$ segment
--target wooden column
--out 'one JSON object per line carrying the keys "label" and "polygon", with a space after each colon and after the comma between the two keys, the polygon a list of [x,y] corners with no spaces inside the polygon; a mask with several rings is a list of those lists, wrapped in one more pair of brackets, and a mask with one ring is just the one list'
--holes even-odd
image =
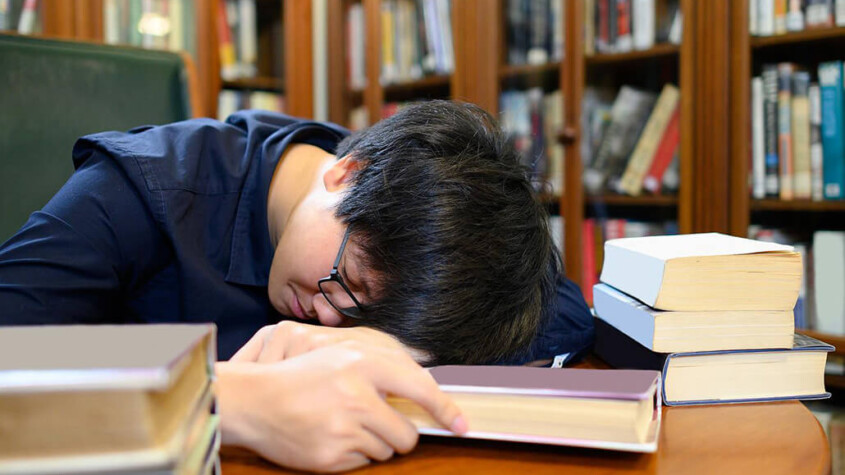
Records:
{"label": "wooden column", "polygon": [[584,89],[585,73],[583,27],[584,21],[584,6],[582,0],[565,2],[565,55],[561,68],[561,89],[564,99],[564,128],[560,138],[565,147],[565,163],[564,192],[560,199],[560,211],[564,220],[564,268],[567,276],[577,284],[581,285],[582,267],[582,253],[583,247],[581,231],[581,225],[584,215],[584,196],[581,178],[583,170],[580,151],[581,139],[581,100]]}
{"label": "wooden column", "polygon": [[288,114],[301,117],[313,117],[314,113],[313,96],[314,92],[312,23],[313,19],[312,4],[311,0],[283,1],[285,63],[286,105]]}
{"label": "wooden column", "polygon": [[730,123],[730,163],[729,232],[735,236],[746,237],[748,233],[750,200],[748,186],[750,148],[751,142],[751,124],[750,98],[751,63],[750,40],[748,28],[749,20],[749,9],[748,0],[736,0],[731,3],[730,41],[731,45]]}
{"label": "wooden column", "polygon": [[502,44],[503,33],[502,0],[452,0],[452,23],[455,57],[455,69],[452,79],[452,98],[476,104],[495,116],[498,114],[500,54],[500,49],[496,46]]}
{"label": "wooden column", "polygon": [[729,175],[730,153],[729,141],[730,47],[730,0],[691,1],[685,0],[685,5],[692,9],[691,14],[684,13],[684,29],[691,29],[693,44],[693,74],[696,82],[690,90],[683,93],[688,96],[692,94],[693,106],[692,127],[693,164],[686,173],[692,172],[692,232],[728,232]]}
{"label": "wooden column", "polygon": [[381,73],[381,46],[382,42],[381,35],[381,0],[363,0],[365,21],[366,47],[365,69],[367,80],[367,86],[364,91],[364,103],[368,112],[368,121],[371,125],[381,120],[381,112],[384,101],[384,90],[380,83]]}

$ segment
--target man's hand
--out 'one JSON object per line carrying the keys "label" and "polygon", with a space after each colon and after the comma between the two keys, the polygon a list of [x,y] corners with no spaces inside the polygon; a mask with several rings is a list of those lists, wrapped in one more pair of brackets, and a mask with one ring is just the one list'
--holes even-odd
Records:
{"label": "man's hand", "polygon": [[427,371],[418,365],[405,353],[378,346],[369,346],[357,341],[346,341],[272,364],[259,364],[244,362],[221,362],[216,364],[217,381],[216,388],[224,444],[249,448],[269,460],[291,468],[321,471],[340,471],[391,458],[395,452],[407,453],[417,444],[418,436],[415,427],[386,403],[384,397],[387,393],[413,400],[424,408],[444,427],[460,434],[465,433],[467,426],[457,406],[439,387]]}
{"label": "man's hand", "polygon": [[392,336],[377,330],[364,327],[351,327],[345,328],[316,326],[290,321],[283,321],[277,324],[263,327],[229,360],[233,362],[247,362],[270,363],[281,361],[321,348],[347,341],[355,341],[367,346],[378,347],[410,354],[419,363],[424,364],[428,359],[426,353],[405,346]]}

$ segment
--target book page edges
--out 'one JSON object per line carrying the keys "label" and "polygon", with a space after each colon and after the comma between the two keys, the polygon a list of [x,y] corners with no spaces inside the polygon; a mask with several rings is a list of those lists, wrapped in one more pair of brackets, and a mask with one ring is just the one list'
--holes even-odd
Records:
{"label": "book page edges", "polygon": [[[594,304],[597,317],[612,325],[648,349],[653,350],[655,326],[654,316],[645,310],[643,304],[605,284],[596,284],[594,288]],[[633,302],[637,307],[631,305],[625,302]]]}

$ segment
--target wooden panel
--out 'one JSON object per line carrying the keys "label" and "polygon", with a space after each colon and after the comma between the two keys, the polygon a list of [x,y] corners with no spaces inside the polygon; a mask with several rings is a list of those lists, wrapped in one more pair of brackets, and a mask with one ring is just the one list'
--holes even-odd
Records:
{"label": "wooden panel", "polygon": [[729,127],[730,131],[730,221],[729,232],[735,236],[746,237],[749,223],[749,195],[748,184],[751,136],[750,90],[751,68],[751,57],[749,45],[748,14],[750,0],[737,0],[731,4],[730,37],[731,44],[730,105]]}
{"label": "wooden panel", "polygon": [[75,39],[75,2],[64,0],[43,0],[42,5],[43,19],[42,32],[44,36],[67,39]]}
{"label": "wooden panel", "polygon": [[560,72],[561,89],[564,100],[564,132],[562,136],[565,140],[564,188],[559,207],[564,219],[564,268],[567,276],[577,284],[581,285],[582,263],[582,251],[581,226],[584,216],[584,196],[581,178],[582,174],[582,159],[580,155],[581,134],[581,100],[584,88],[584,60],[583,27],[584,10],[583,1],[567,1],[565,5],[565,55]]}
{"label": "wooden panel", "polygon": [[284,10],[283,17],[285,21],[284,36],[286,84],[286,112],[291,115],[310,118],[314,116],[313,61],[313,47],[312,26],[313,14],[311,0],[284,1]]}
{"label": "wooden panel", "polygon": [[368,111],[369,123],[373,124],[380,120],[382,107],[384,102],[384,91],[380,84],[381,70],[381,0],[363,0],[365,20],[366,38],[366,56],[365,67],[367,80],[367,87],[364,92],[364,101]]}
{"label": "wooden panel", "polygon": [[637,50],[624,53],[596,54],[585,57],[587,64],[594,64],[617,63],[668,56],[677,55],[681,49],[677,45],[666,43],[661,44],[657,44],[651,48],[646,50]]}
{"label": "wooden panel", "polygon": [[[750,39],[749,43],[752,48],[758,48],[788,44],[822,40],[833,38],[839,38],[845,36],[845,27],[835,27],[833,28],[809,29],[798,32],[792,32],[782,35],[763,37],[755,37]],[[736,3],[745,4],[744,0]]]}
{"label": "wooden panel", "polygon": [[78,39],[101,42],[104,40],[103,33],[103,4],[102,0],[73,0],[74,5],[75,27],[75,37]]}
{"label": "wooden panel", "polygon": [[[796,474],[817,475],[828,474],[830,470],[830,449],[823,430],[811,412],[799,402],[788,402],[663,408],[663,422],[656,454],[647,454],[437,437],[423,437],[414,451],[382,463],[373,463],[354,472],[364,474],[438,474],[447,473],[470,474],[515,474],[548,475],[677,474],[694,475],[703,474],[736,475],[743,474],[791,475]],[[230,475],[297,473],[276,467],[248,452],[224,447],[221,454],[223,474]]]}
{"label": "wooden panel", "polygon": [[197,70],[200,84],[201,112],[203,116],[217,118],[218,97],[221,82],[220,77],[219,44],[217,28],[217,0],[195,0],[197,59]]}
{"label": "wooden panel", "polygon": [[692,202],[692,232],[728,232],[729,134],[728,108],[729,98],[729,14],[730,6],[728,0],[712,0],[705,2],[692,2],[692,14],[685,16],[684,29],[692,27],[694,55],[694,73],[696,84],[686,94],[692,93],[694,102],[693,127],[694,158],[693,162],[694,184]]}
{"label": "wooden panel", "polygon": [[453,80],[452,94],[454,98],[476,104],[495,116],[498,114],[499,86],[498,76],[501,63],[499,50],[494,46],[502,43],[502,14],[503,4],[502,0],[456,0],[453,9],[453,23],[462,27],[453,29],[456,39],[455,49],[456,61],[456,68]]}
{"label": "wooden panel", "polygon": [[328,56],[329,120],[337,124],[348,125],[349,115],[350,110],[346,93],[347,85],[346,56],[347,52],[346,31],[346,3],[342,0],[328,0]]}
{"label": "wooden panel", "polygon": [[696,38],[692,16],[695,12],[693,6],[694,0],[682,0],[680,5],[685,19],[679,56],[680,121],[679,169],[680,179],[678,210],[678,218],[679,232],[684,233],[693,232],[693,198],[695,183],[694,164],[696,153],[694,131],[693,127],[695,110],[694,92],[697,87],[695,72],[695,44]]}

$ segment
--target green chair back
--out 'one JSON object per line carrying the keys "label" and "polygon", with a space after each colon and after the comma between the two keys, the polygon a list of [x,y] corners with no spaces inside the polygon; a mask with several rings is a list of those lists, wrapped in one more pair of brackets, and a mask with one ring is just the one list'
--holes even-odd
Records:
{"label": "green chair back", "polygon": [[181,56],[177,53],[0,34],[0,244],[23,225],[31,213],[41,208],[64,183],[73,171],[71,152],[76,139],[87,134],[108,130],[126,130],[142,125],[167,123],[191,118],[191,111],[186,68]]}

